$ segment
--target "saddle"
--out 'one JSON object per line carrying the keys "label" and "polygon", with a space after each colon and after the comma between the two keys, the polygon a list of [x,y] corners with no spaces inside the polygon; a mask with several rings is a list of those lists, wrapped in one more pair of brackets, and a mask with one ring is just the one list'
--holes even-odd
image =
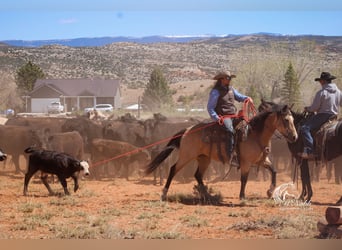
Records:
{"label": "saddle", "polygon": [[[205,127],[202,131],[202,141],[211,145],[211,148],[214,144],[217,148],[218,156],[220,160],[223,164],[226,162],[225,159],[229,159],[229,153],[226,146],[225,158],[222,152],[222,145],[225,146],[230,138],[231,135],[225,129],[224,125],[219,125],[218,123],[210,121],[203,121],[207,124],[212,123],[214,125]],[[245,131],[247,128],[247,124],[245,120],[241,119],[233,119],[233,126],[235,131],[234,136],[234,150],[236,153],[239,160],[239,147],[237,146],[240,141],[245,140],[246,135]]]}
{"label": "saddle", "polygon": [[315,150],[317,155],[320,160],[324,160],[325,158],[325,145],[327,140],[331,140],[331,138],[335,137],[337,131],[339,126],[341,126],[342,121],[337,121],[337,116],[333,116],[333,117],[329,119],[326,123],[323,124],[320,128],[314,135],[315,146]]}
{"label": "saddle", "polygon": [[[315,139],[315,151],[321,161],[325,160],[331,157],[327,156],[327,149],[326,144],[328,141],[334,143],[335,143],[333,139],[336,135],[337,132],[342,124],[342,120],[337,120],[337,117],[333,117],[333,119],[329,119],[329,121],[323,124],[320,128],[316,133],[314,137]],[[338,146],[339,141],[336,141],[336,142]]]}

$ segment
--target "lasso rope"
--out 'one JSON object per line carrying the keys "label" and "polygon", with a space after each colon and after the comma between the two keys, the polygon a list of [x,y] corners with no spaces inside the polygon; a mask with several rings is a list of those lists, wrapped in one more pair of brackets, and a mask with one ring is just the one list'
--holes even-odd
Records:
{"label": "lasso rope", "polygon": [[255,116],[257,112],[253,103],[251,99],[249,98],[248,98],[244,100],[242,110],[241,110],[236,114],[231,114],[222,116],[218,116],[220,117],[218,122],[220,125],[224,125],[223,124],[224,119],[229,118],[240,118],[244,119],[247,123],[250,121],[249,114],[252,113],[252,117],[254,117]]}
{"label": "lasso rope", "polygon": [[[132,154],[141,152],[142,151],[152,147],[179,137],[181,137],[185,134],[178,134],[180,135],[171,136],[147,145],[115,156],[111,158],[97,162],[93,164],[92,163],[92,167],[95,167],[106,163],[115,160]],[[221,125],[223,125],[223,119],[228,118],[242,118],[247,122],[251,121],[250,120],[248,114],[252,113],[254,117],[256,113],[256,110],[252,101],[249,97],[243,103],[243,107],[238,114],[227,115],[225,116],[220,116],[220,120],[217,122]],[[190,134],[214,125],[217,123],[215,122],[211,122],[204,126],[187,132],[187,134]]]}

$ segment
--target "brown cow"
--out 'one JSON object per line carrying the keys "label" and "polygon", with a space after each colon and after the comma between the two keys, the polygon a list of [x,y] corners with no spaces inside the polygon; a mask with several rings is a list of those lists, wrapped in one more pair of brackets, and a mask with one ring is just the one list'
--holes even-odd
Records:
{"label": "brown cow", "polygon": [[94,109],[96,110],[91,110],[86,113],[86,117],[91,120],[98,121],[102,121],[110,119],[112,119],[114,115],[112,114],[108,114],[108,112],[104,112]]}
{"label": "brown cow", "polygon": [[185,128],[187,128],[198,123],[204,119],[189,118],[179,117],[167,118],[160,114],[154,114],[154,118],[148,119],[143,122],[145,139],[146,143],[151,143],[158,142],[162,140],[165,145],[168,141],[168,137],[172,136],[179,131]]}
{"label": "brown cow", "polygon": [[103,132],[103,138],[106,139],[121,141],[124,141],[136,146],[140,147],[146,145],[146,139],[145,135],[144,126],[142,122],[138,120],[134,119],[130,120],[120,119],[116,119],[118,120],[113,120],[107,121],[104,123]]}
{"label": "brown cow", "polygon": [[68,154],[78,159],[83,159],[84,157],[84,146],[83,139],[80,134],[80,133],[76,131],[72,131],[72,132],[57,133],[50,135],[48,133],[44,139],[44,143],[46,144],[46,148],[47,150],[51,150],[59,152],[63,152]]}
{"label": "brown cow", "polygon": [[[20,155],[24,155],[24,150],[28,147],[34,145],[41,148],[41,141],[38,135],[37,130],[33,130],[32,128],[24,126],[0,125],[0,140],[2,143],[1,147],[7,154],[12,156],[12,160],[15,167],[16,174],[21,172],[19,164],[19,159]],[[26,154],[25,156],[26,160],[28,158]]]}
{"label": "brown cow", "polygon": [[20,117],[13,117],[7,120],[5,124],[6,125],[27,126],[33,128],[31,129],[39,130],[43,131],[47,129],[52,133],[56,133],[61,132],[61,128],[62,126],[68,118],[52,117],[22,117],[18,116]]}
{"label": "brown cow", "polygon": [[122,171],[125,178],[128,180],[131,173],[130,166],[137,163],[139,167],[144,167],[150,160],[150,155],[146,150],[142,150],[135,146],[131,144],[126,142],[110,140],[106,139],[94,139],[92,142],[91,154],[93,167],[92,171],[95,177],[100,178],[101,166],[106,166],[103,168],[106,174],[110,174],[109,172],[108,165],[114,166],[116,172]]}
{"label": "brown cow", "polygon": [[103,129],[102,125],[99,124],[93,121],[92,121],[85,117],[79,117],[75,118],[67,119],[65,122],[62,126],[62,132],[67,132],[78,131],[81,136],[83,139],[85,152],[89,153],[90,151],[91,141],[96,138],[102,138]]}

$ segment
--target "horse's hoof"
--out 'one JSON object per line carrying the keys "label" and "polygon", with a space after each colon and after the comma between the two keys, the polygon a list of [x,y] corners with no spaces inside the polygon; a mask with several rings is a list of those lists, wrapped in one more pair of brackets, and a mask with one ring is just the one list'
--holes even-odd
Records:
{"label": "horse's hoof", "polygon": [[270,198],[272,197],[273,193],[271,190],[267,190],[267,197]]}
{"label": "horse's hoof", "polygon": [[161,196],[160,200],[164,202],[168,199],[167,198],[165,195],[161,195]]}

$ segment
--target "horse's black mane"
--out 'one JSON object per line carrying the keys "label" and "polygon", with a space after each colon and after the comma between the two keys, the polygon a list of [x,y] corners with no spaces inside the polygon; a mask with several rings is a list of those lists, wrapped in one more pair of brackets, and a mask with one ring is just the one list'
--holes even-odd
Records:
{"label": "horse's black mane", "polygon": [[258,132],[262,132],[262,130],[263,130],[266,118],[273,112],[269,111],[264,111],[259,113],[250,120],[249,124],[252,128],[254,130]]}
{"label": "horse's black mane", "polygon": [[285,106],[286,105],[275,104],[275,102],[272,106],[271,104],[267,107],[269,108],[263,109],[265,110],[259,108],[260,113],[259,113],[251,119],[249,123],[253,130],[257,131],[258,132],[262,132],[262,131],[264,128],[265,121],[268,116],[272,113],[277,112],[275,113],[280,113],[283,109]]}
{"label": "horse's black mane", "polygon": [[[262,99],[262,103],[259,105],[258,110],[259,112],[263,112],[272,110],[273,111],[279,110],[284,106],[271,101],[266,101]],[[291,108],[291,113],[294,119],[294,122],[295,126],[300,125],[300,123],[301,123],[307,119],[308,115],[309,114],[297,111],[293,111]]]}

